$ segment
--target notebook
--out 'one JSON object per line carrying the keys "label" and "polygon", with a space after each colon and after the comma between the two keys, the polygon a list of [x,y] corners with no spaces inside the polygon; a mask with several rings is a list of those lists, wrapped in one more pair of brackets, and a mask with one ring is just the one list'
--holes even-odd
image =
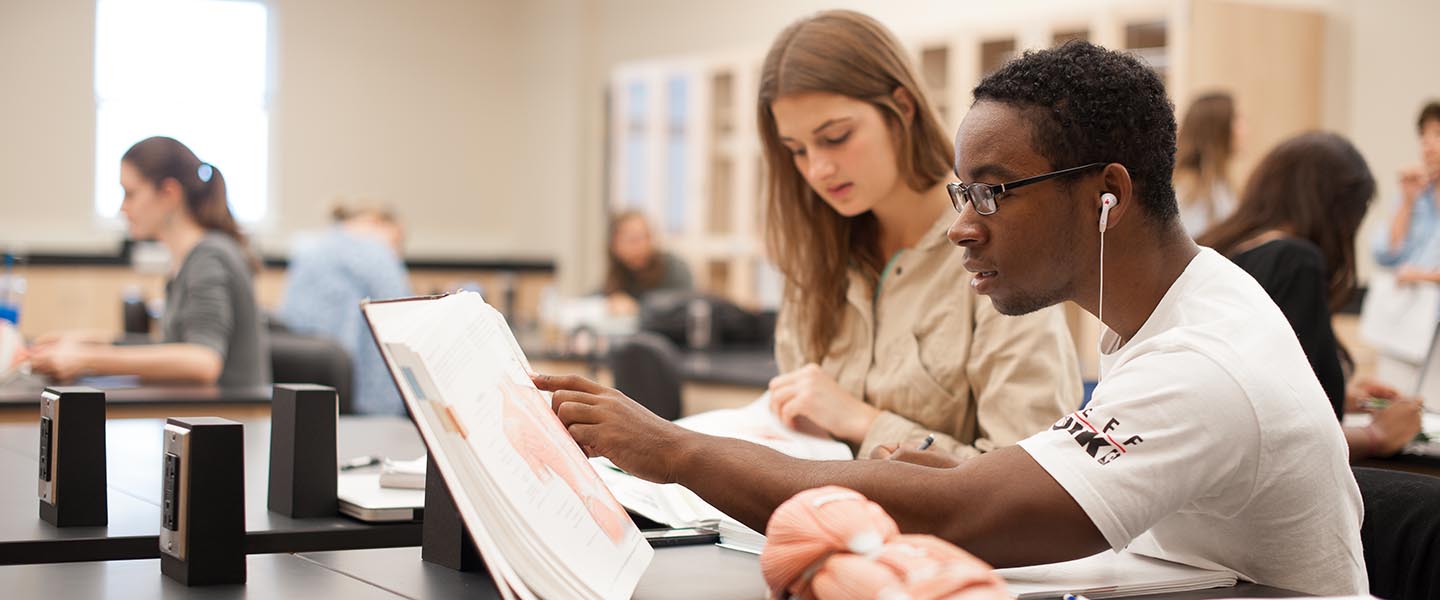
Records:
{"label": "notebook", "polygon": [[423,484],[421,489],[398,489],[382,487],[379,473],[340,473],[337,478],[337,495],[340,513],[368,522],[386,522],[409,521],[420,519],[423,515],[424,499]]}
{"label": "notebook", "polygon": [[1159,594],[1234,586],[1239,579],[1232,572],[1208,570],[1126,552],[1106,551],[1089,557],[1065,562],[995,570],[1006,581],[1009,592],[1020,600],[1055,598],[1067,593],[1080,594],[1094,600],[1152,594]]}
{"label": "notebook", "polygon": [[450,489],[463,522],[504,598],[575,598],[605,600],[630,598],[654,552],[550,409],[548,395],[535,388],[528,375],[530,367],[501,314],[474,292],[460,292],[448,295],[363,303],[362,308],[389,370],[438,470]]}

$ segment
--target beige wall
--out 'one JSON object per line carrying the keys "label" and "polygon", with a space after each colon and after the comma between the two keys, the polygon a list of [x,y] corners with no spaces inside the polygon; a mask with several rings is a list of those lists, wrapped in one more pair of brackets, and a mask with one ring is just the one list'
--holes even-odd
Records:
{"label": "beige wall", "polygon": [[[661,0],[428,0],[271,0],[275,62],[272,198],[278,203],[275,218],[258,236],[264,252],[281,253],[291,232],[323,224],[327,204],[337,195],[374,197],[399,205],[411,227],[411,256],[473,258],[530,257],[557,258],[567,290],[582,290],[598,282],[603,231],[603,91],[611,69],[627,60],[743,51],[759,55],[785,23],[828,6],[850,7],[871,13],[908,38],[982,25],[985,19],[1092,12],[1097,8],[1166,5],[1184,0],[1022,0],[983,4],[945,0],[735,0],[724,2]],[[0,243],[23,241],[33,250],[111,249],[119,233],[104,229],[93,217],[93,0],[0,0],[0,137]],[[1440,80],[1427,76],[1440,41],[1426,29],[1440,19],[1440,3],[1423,0],[1253,0],[1323,10],[1331,20],[1325,46],[1323,124],[1351,135],[1369,159],[1387,195],[1394,192],[1394,170],[1417,155],[1411,119],[1422,98],[1440,95]]]}
{"label": "beige wall", "polygon": [[[261,225],[255,237],[265,253],[283,253],[291,232],[324,224],[329,203],[338,196],[368,197],[396,204],[411,228],[408,251],[412,256],[475,258],[554,258],[569,238],[577,181],[581,38],[575,0],[503,1],[433,0],[417,3],[388,0],[270,0],[273,49],[271,222]],[[22,242],[32,251],[101,251],[113,249],[120,233],[92,216],[94,136],[93,66],[94,0],[0,0],[0,136],[0,242]]]}
{"label": "beige wall", "polygon": [[95,109],[93,89],[93,71],[95,3],[83,0],[0,0],[0,113],[0,243],[29,242],[31,247],[97,248],[92,212]]}
{"label": "beige wall", "polygon": [[1440,22],[1440,3],[1432,0],[1384,0],[1379,2],[1356,1],[1351,8],[1353,45],[1352,80],[1349,88],[1350,120],[1346,131],[1369,162],[1380,186],[1380,196],[1372,206],[1364,232],[1367,236],[1362,266],[1372,265],[1368,248],[1369,236],[1383,235],[1384,225],[1392,213],[1398,190],[1396,174],[1402,166],[1419,162],[1419,146],[1414,121],[1423,102],[1428,99],[1440,99],[1440,77],[1436,77],[1435,57],[1440,56],[1440,37],[1435,34],[1435,24]]}
{"label": "beige wall", "polygon": [[[1381,195],[1360,240],[1367,247],[1381,212],[1387,217],[1396,189],[1394,172],[1419,156],[1412,120],[1425,98],[1440,98],[1440,78],[1433,77],[1433,56],[1440,56],[1440,37],[1433,34],[1434,23],[1440,23],[1440,2],[1427,0],[1233,0],[1242,3],[1301,9],[1323,13],[1327,18],[1322,54],[1320,126],[1350,136],[1367,158],[1380,183]],[[983,21],[1023,18],[1028,15],[1060,16],[1089,14],[1102,6],[1122,11],[1154,6],[1189,7],[1189,0],[1021,0],[981,4],[940,0],[857,0],[830,2],[803,0],[737,0],[721,3],[650,0],[607,0],[595,5],[591,23],[594,39],[589,55],[590,85],[601,86],[610,69],[621,62],[686,54],[698,56],[741,51],[761,54],[775,34],[793,19],[824,8],[852,8],[873,15],[908,40],[968,26],[983,29]],[[598,272],[598,258],[581,257],[565,266]],[[602,148],[599,124],[587,127],[588,148]],[[596,100],[584,109],[588,119],[598,121],[602,110]],[[600,170],[599,150],[583,162],[587,170]],[[588,206],[598,212],[600,190],[592,187]],[[1368,273],[1369,253],[1362,252],[1362,268]],[[1257,158],[1268,149],[1259,147],[1252,152]],[[701,26],[680,26],[676,23],[705,24]],[[1174,99],[1182,108],[1187,98]],[[1286,73],[1274,74],[1283,81]]]}

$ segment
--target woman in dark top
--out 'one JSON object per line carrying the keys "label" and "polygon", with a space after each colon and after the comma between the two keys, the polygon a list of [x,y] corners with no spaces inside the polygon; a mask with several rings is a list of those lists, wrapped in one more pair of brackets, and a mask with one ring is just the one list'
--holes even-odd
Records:
{"label": "woman in dark top", "polygon": [[690,291],[693,286],[690,273],[684,262],[674,255],[661,251],[655,243],[648,223],[643,214],[637,211],[628,211],[615,216],[611,222],[608,245],[608,266],[603,291],[608,298],[611,312],[617,314],[635,314],[638,310],[638,303],[649,292],[661,290]]}
{"label": "woman in dark top", "polygon": [[161,320],[162,343],[136,346],[113,346],[102,335],[69,333],[41,336],[31,349],[32,367],[38,372],[61,381],[87,375],[137,375],[146,380],[217,384],[224,387],[269,385],[271,378],[268,348],[255,299],[251,275],[259,264],[244,248],[244,240],[228,207],[224,179],[217,168],[200,160],[190,149],[172,138],[151,137],[135,144],[122,157],[120,182],[126,195],[121,206],[132,240],[157,240],[167,247],[173,260],[166,288],[166,308]]}
{"label": "woman in dark top", "polygon": [[1418,433],[1420,426],[1419,400],[1401,397],[1395,389],[1359,378],[1346,388],[1347,371],[1352,367],[1347,350],[1336,339],[1330,322],[1334,313],[1348,301],[1356,285],[1355,237],[1375,190],[1375,182],[1362,156],[1347,140],[1335,134],[1315,132],[1299,135],[1280,144],[1259,163],[1243,190],[1238,211],[1200,236],[1197,241],[1223,254],[1254,276],[1285,314],[1339,418],[1368,398],[1385,399],[1389,405],[1375,412],[1371,426],[1345,429],[1353,459],[1394,454]]}

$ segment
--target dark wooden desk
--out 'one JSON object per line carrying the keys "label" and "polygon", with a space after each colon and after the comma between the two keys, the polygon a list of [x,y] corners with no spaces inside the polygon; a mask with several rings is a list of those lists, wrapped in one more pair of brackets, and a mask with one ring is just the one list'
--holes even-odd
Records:
{"label": "dark wooden desk", "polygon": [[[271,386],[260,386],[237,388],[221,388],[214,386],[176,385],[138,385],[126,383],[113,383],[108,380],[99,382],[94,386],[106,393],[107,415],[113,418],[136,417],[155,417],[167,414],[194,414],[198,410],[209,410],[240,418],[267,416],[272,394]],[[40,394],[45,386],[37,380],[30,380],[0,387],[0,422],[28,422],[32,419],[38,419]]]}
{"label": "dark wooden desk", "polygon": [[[768,595],[756,556],[709,545],[657,548],[652,563],[637,586],[634,599],[684,598],[698,600],[760,599]],[[430,598],[473,598],[490,600],[500,598],[488,575],[482,572],[463,573],[421,561],[419,548],[389,548],[382,549],[308,553],[296,555],[314,563],[408,597],[422,600]],[[1243,583],[1234,587],[1141,597],[1156,600],[1199,600],[1242,597],[1255,598],[1297,597],[1302,594],[1255,584]]]}
{"label": "dark wooden desk", "polygon": [[396,600],[404,597],[289,554],[249,556],[247,562],[247,584],[189,587],[161,575],[159,559],[31,565],[0,566],[0,588],[5,598],[27,598],[129,600],[140,598],[231,600],[255,599],[272,600],[313,600],[319,598],[343,598],[347,600]]}
{"label": "dark wooden desk", "polygon": [[[0,564],[145,558],[158,557],[162,467],[160,463],[163,421],[144,419],[108,420],[106,434],[110,521],[108,528],[56,528],[39,520],[35,483],[38,466],[38,427],[27,424],[0,424],[0,477],[13,483],[0,490]],[[325,518],[293,519],[267,510],[269,430],[268,419],[245,422],[245,465],[247,553],[291,552],[420,545],[420,523],[369,524],[340,515]],[[410,420],[398,417],[345,417],[341,418],[337,442],[341,459],[368,454],[408,459],[423,455],[424,448]]]}
{"label": "dark wooden desk", "polygon": [[[695,600],[758,599],[766,597],[766,588],[759,569],[758,557],[709,545],[660,548],[640,581],[633,597],[637,599],[683,598]],[[463,573],[422,561],[420,548],[390,548],[386,549],[309,553],[297,555],[314,563],[410,598],[459,598],[496,599],[500,597],[492,581],[484,571]]]}
{"label": "dark wooden desk", "polygon": [[1367,459],[1357,462],[1355,466],[1411,472],[1431,476],[1440,477],[1440,457],[1408,454],[1402,454],[1394,457],[1382,459]]}

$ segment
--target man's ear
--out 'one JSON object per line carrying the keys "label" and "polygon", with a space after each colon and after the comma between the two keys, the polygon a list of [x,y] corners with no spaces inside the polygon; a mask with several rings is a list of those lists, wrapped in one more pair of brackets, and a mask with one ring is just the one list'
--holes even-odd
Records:
{"label": "man's ear", "polygon": [[1138,199],[1134,193],[1133,181],[1125,167],[1117,163],[1110,163],[1104,167],[1102,174],[1101,187],[1100,191],[1094,195],[1093,200],[1097,217],[1102,209],[1102,196],[1106,193],[1113,194],[1117,201],[1110,209],[1107,218],[1107,230],[1112,229],[1122,222],[1129,213],[1143,210],[1138,204]]}
{"label": "man's ear", "polygon": [[916,102],[913,96],[909,90],[902,86],[897,86],[891,94],[905,122],[908,123],[913,122],[916,114]]}

